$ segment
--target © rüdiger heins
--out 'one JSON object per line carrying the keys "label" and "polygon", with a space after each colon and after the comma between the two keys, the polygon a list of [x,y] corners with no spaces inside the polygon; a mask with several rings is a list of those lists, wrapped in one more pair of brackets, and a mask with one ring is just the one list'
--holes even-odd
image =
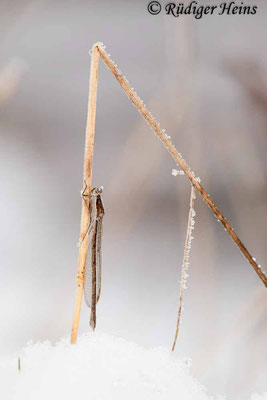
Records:
{"label": "\u00a9 r\u00fcdiger heins", "polygon": [[168,3],[165,7],[166,15],[170,15],[176,17],[183,15],[193,15],[197,19],[201,19],[205,15],[215,15],[213,14],[222,15],[255,15],[257,11],[257,5],[244,5],[242,1],[241,4],[237,4],[234,2],[225,2],[218,5],[198,5],[198,1],[193,1],[187,5],[183,3]]}

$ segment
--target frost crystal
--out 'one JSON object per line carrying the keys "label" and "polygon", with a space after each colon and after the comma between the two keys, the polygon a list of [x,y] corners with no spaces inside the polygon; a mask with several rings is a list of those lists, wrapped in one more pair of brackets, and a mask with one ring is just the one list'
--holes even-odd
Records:
{"label": "frost crystal", "polygon": [[[162,132],[165,138],[170,139],[171,139],[171,136],[170,136],[166,134],[166,130],[164,129],[162,129]],[[158,125],[160,126],[159,122]]]}
{"label": "frost crystal", "polygon": [[102,49],[105,50],[106,48],[106,46],[102,43],[104,42],[97,42],[96,45]]}
{"label": "frost crystal", "polygon": [[184,175],[184,171],[180,170],[172,169],[172,175],[175,176],[180,175]]}

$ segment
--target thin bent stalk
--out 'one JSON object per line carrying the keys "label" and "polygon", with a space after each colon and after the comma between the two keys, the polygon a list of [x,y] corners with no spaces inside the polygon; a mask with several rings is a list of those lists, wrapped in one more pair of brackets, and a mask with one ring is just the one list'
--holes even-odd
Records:
{"label": "thin bent stalk", "polygon": [[178,336],[179,329],[182,311],[183,298],[184,290],[186,287],[186,281],[188,276],[187,272],[189,264],[189,257],[191,246],[192,236],[192,232],[194,224],[194,220],[195,212],[194,207],[195,195],[195,191],[193,185],[191,185],[190,205],[186,235],[186,238],[183,259],[180,289],[179,304],[177,318],[176,330],[173,344],[172,351],[174,351],[176,344]]}
{"label": "thin bent stalk", "polygon": [[150,126],[175,161],[184,172],[194,187],[200,193],[204,200],[211,209],[217,218],[239,248],[264,284],[267,288],[267,277],[255,260],[251,255],[239,238],[226,219],[221,213],[190,169],[180,153],[176,149],[169,138],[161,128],[158,123],[143,103],[142,101],[133,89],[106,52],[102,43],[97,43],[93,46],[98,49],[100,55],[103,61],[110,70],[126,94]]}
{"label": "thin bent stalk", "polygon": [[[84,283],[84,275],[88,244],[88,228],[90,220],[90,212],[89,203],[91,188],[94,145],[95,122],[96,110],[97,88],[98,76],[99,54],[98,47],[94,44],[92,51],[92,56],[90,76],[89,96],[88,105],[85,146],[84,159],[84,183],[85,187],[83,192],[81,217],[80,238],[80,243],[78,261],[77,290],[75,306],[73,320],[71,336],[71,342],[72,344],[76,343],[79,323]],[[84,201],[85,197],[88,201]]]}

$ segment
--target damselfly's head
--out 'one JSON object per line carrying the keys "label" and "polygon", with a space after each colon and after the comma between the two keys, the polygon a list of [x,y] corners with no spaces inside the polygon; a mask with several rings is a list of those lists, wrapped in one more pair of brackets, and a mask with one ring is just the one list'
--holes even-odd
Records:
{"label": "damselfly's head", "polygon": [[91,190],[91,195],[94,196],[101,195],[103,191],[103,186],[99,186],[101,187],[96,187]]}
{"label": "damselfly's head", "polygon": [[104,215],[104,209],[103,204],[101,199],[101,195],[103,191],[103,186],[100,187],[91,189],[91,198],[92,202],[94,205],[96,214],[96,218],[94,219],[98,220],[102,219]]}

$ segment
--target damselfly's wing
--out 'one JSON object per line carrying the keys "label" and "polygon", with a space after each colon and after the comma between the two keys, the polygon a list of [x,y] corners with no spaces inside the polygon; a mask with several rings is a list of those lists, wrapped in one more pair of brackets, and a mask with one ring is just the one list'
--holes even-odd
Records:
{"label": "damselfly's wing", "polygon": [[93,223],[95,226],[95,221],[92,221],[91,225],[93,229],[90,229],[90,233],[88,233],[89,237],[88,238],[88,246],[86,262],[85,270],[84,285],[84,295],[85,301],[88,307],[91,307],[92,297],[92,283],[93,275],[92,260],[93,254],[92,250],[93,242],[93,236],[92,234],[94,230],[93,227]]}
{"label": "damselfly's wing", "polygon": [[102,265],[102,261],[101,250],[102,244],[103,224],[103,215],[98,221],[97,225],[96,244],[96,302],[98,302],[100,297],[101,289],[101,281]]}
{"label": "damselfly's wing", "polygon": [[[92,293],[94,277],[95,276],[96,282],[96,301],[97,303],[100,297],[101,287],[101,251],[102,243],[103,221],[104,211],[100,196],[95,199],[92,198],[92,220],[88,234],[88,247],[86,265],[85,269],[84,290],[84,295],[86,304],[91,308],[92,304]],[[94,267],[95,269],[95,274],[94,273]]]}

